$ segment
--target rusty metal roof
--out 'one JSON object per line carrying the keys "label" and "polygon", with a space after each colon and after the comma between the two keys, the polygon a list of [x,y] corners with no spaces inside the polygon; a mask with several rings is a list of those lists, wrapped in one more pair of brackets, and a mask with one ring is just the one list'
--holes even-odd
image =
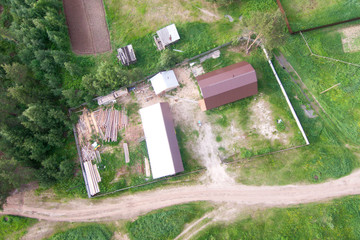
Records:
{"label": "rusty metal roof", "polygon": [[243,61],[211,72],[201,75],[196,78],[204,98],[208,98],[240,87],[245,86],[252,83],[257,82],[256,74],[254,68],[248,63]]}

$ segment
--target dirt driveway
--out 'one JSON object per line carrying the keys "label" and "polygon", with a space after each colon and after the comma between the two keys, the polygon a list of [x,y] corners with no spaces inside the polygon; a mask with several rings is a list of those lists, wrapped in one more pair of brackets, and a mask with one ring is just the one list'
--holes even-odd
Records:
{"label": "dirt driveway", "polygon": [[104,220],[108,221],[120,219],[130,219],[153,210],[173,205],[196,201],[210,201],[220,203],[230,203],[245,206],[262,206],[271,207],[278,206],[282,207],[286,206],[327,200],[343,196],[360,194],[360,171],[356,171],[350,175],[339,179],[326,182],[321,184],[305,185],[263,186],[248,186],[236,184],[232,185],[225,184],[217,185],[201,185],[177,187],[171,187],[152,191],[148,191],[139,193],[100,200],[77,199],[63,203],[57,202],[42,201],[40,198],[35,200],[25,198],[17,205],[5,205],[2,214],[11,214],[53,221],[72,221],[76,222],[97,221]]}
{"label": "dirt driveway", "polygon": [[73,52],[77,54],[94,54],[107,52],[111,50],[110,39],[108,28],[105,17],[104,5],[102,0],[63,0],[64,10],[69,31],[70,38]]}

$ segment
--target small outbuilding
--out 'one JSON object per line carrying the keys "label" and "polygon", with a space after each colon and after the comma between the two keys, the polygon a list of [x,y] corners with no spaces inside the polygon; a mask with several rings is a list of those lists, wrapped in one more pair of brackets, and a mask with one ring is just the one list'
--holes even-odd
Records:
{"label": "small outbuilding", "polygon": [[157,31],[155,36],[154,37],[155,42],[159,50],[161,50],[165,49],[165,47],[180,40],[180,36],[179,35],[176,27],[175,24],[172,24],[168,26],[161,29]]}
{"label": "small outbuilding", "polygon": [[160,72],[150,79],[151,83],[156,95],[158,95],[174,89],[179,86],[179,84],[175,74],[173,70],[168,70],[170,71],[164,71]]}
{"label": "small outbuilding", "polygon": [[204,111],[218,107],[222,105],[226,104],[254,95],[258,93],[258,87],[256,73],[253,67],[248,63],[243,61],[196,77],[198,84],[200,88],[203,99],[198,102],[202,110]]}
{"label": "small outbuilding", "polygon": [[147,146],[151,170],[153,179],[155,179],[175,174],[184,171],[183,165],[177,140],[172,115],[171,115],[169,103],[165,102],[162,102],[140,109],[140,113]]}
{"label": "small outbuilding", "polygon": [[120,48],[117,49],[118,55],[117,53],[117,57],[121,62],[124,66],[128,66],[131,64],[132,64],[136,63],[137,59],[136,58],[135,53],[131,44],[124,47]]}

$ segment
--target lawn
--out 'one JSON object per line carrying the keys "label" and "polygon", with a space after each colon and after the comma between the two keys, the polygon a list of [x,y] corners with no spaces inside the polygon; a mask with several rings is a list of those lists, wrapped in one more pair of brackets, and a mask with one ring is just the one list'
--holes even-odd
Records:
{"label": "lawn", "polygon": [[24,235],[26,234],[27,230],[27,228],[35,224],[38,221],[35,219],[27,218],[15,216],[7,215],[5,215],[0,217],[0,240],[7,239],[19,239]]}
{"label": "lawn", "polygon": [[183,231],[185,224],[189,223],[194,220],[199,218],[207,212],[213,209],[212,206],[207,203],[201,202],[197,203],[192,203],[181,205],[177,205],[170,207],[154,211],[147,214],[139,217],[134,221],[129,223],[127,227],[129,233],[130,239],[134,240],[169,239],[173,239]]}
{"label": "lawn", "polygon": [[298,31],[306,29],[315,27],[347,20],[355,18],[360,16],[360,2],[356,0],[281,0],[282,5],[286,13],[287,18],[293,31]]}
{"label": "lawn", "polygon": [[304,205],[288,208],[275,208],[263,211],[258,211],[243,219],[230,224],[219,223],[209,227],[198,234],[194,239],[253,239],[360,239],[360,233],[359,229],[360,219],[360,198],[357,196],[339,199],[329,202]]}

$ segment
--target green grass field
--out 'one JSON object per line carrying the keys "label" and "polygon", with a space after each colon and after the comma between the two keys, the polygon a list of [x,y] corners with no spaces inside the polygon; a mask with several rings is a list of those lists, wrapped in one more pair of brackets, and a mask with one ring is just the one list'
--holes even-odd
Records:
{"label": "green grass field", "polygon": [[68,239],[79,240],[83,239],[100,240],[111,240],[114,232],[112,228],[111,230],[108,225],[102,224],[86,224],[73,228],[71,228],[67,230],[59,232],[47,239],[50,240],[64,240]]}
{"label": "green grass field", "polygon": [[286,13],[288,20],[293,31],[297,31],[315,27],[347,20],[355,18],[360,16],[360,2],[356,0],[281,0],[282,5]]}
{"label": "green grass field", "polygon": [[281,79],[295,110],[310,141],[310,145],[302,148],[272,155],[253,159],[247,163],[234,164],[234,166],[231,170],[238,176],[238,180],[244,184],[267,185],[282,185],[297,182],[308,182],[313,183],[325,180],[331,178],[338,178],[348,174],[357,167],[359,166],[359,160],[356,154],[358,150],[348,146],[344,143],[351,143],[350,139],[344,140],[344,133],[330,121],[323,116],[315,118],[308,118],[305,114],[301,106],[308,103],[307,99],[303,96],[299,88],[290,79],[289,75],[280,67],[276,63],[276,69]]}
{"label": "green grass field", "polygon": [[173,239],[180,234],[186,224],[200,217],[208,211],[212,210],[212,208],[209,204],[201,202],[196,203],[191,203],[182,205],[178,205],[154,211],[143,216],[138,217],[135,221],[129,223],[127,227],[129,233],[130,239],[134,240],[169,239]]}
{"label": "green grass field", "polygon": [[[308,137],[311,145],[303,148],[268,156],[253,159],[249,162],[231,165],[229,171],[236,175],[239,183],[261,185],[289,184],[295,182],[317,182],[332,178],[338,178],[350,173],[359,166],[358,147],[360,136],[359,107],[360,101],[359,97],[360,83],[359,78],[360,68],[310,56],[309,52],[300,35],[290,36],[286,45],[280,48],[281,51],[299,74],[306,85],[328,114],[323,114],[320,109],[320,116],[313,118],[307,117],[301,106],[309,106],[309,102],[300,90],[299,86],[295,85],[286,71],[282,69],[276,61],[273,62]],[[342,36],[341,28],[353,26],[355,24],[349,24],[304,34],[308,41],[314,53],[360,64],[360,52],[344,53],[341,40]],[[341,85],[323,94],[319,93],[340,82]],[[246,152],[242,157],[250,157],[254,152]],[[272,86],[266,85],[266,91],[273,91]],[[310,96],[308,90],[303,90]],[[264,63],[263,68],[267,68]]]}
{"label": "green grass field", "polygon": [[207,228],[194,237],[193,239],[205,240],[206,239],[244,239],[301,239],[360,239],[360,233],[359,229],[360,219],[360,198],[358,196],[339,199],[326,203],[311,204],[288,208],[275,208],[262,211],[258,211],[249,216],[230,224],[216,224]]}
{"label": "green grass field", "polygon": [[[330,119],[340,131],[345,142],[351,145],[360,143],[360,108],[358,107],[360,103],[359,93],[360,87],[360,81],[358,77],[360,74],[360,68],[358,67],[314,57],[309,55],[309,52],[301,36],[297,35],[290,38],[287,44],[281,48],[286,57],[301,77],[303,81],[315,96],[330,117]],[[342,36],[340,32],[341,28],[351,26],[356,24],[360,24],[360,20],[358,22],[351,24],[329,28],[304,34],[313,52],[316,54],[358,64],[360,63],[360,52],[344,53],[341,40]],[[338,83],[342,85],[323,94],[321,92]]]}
{"label": "green grass field", "polygon": [[27,228],[35,224],[38,221],[35,219],[27,218],[15,216],[7,215],[5,215],[0,217],[0,240],[10,239],[14,240],[21,239],[22,236],[26,234],[27,230]]}

